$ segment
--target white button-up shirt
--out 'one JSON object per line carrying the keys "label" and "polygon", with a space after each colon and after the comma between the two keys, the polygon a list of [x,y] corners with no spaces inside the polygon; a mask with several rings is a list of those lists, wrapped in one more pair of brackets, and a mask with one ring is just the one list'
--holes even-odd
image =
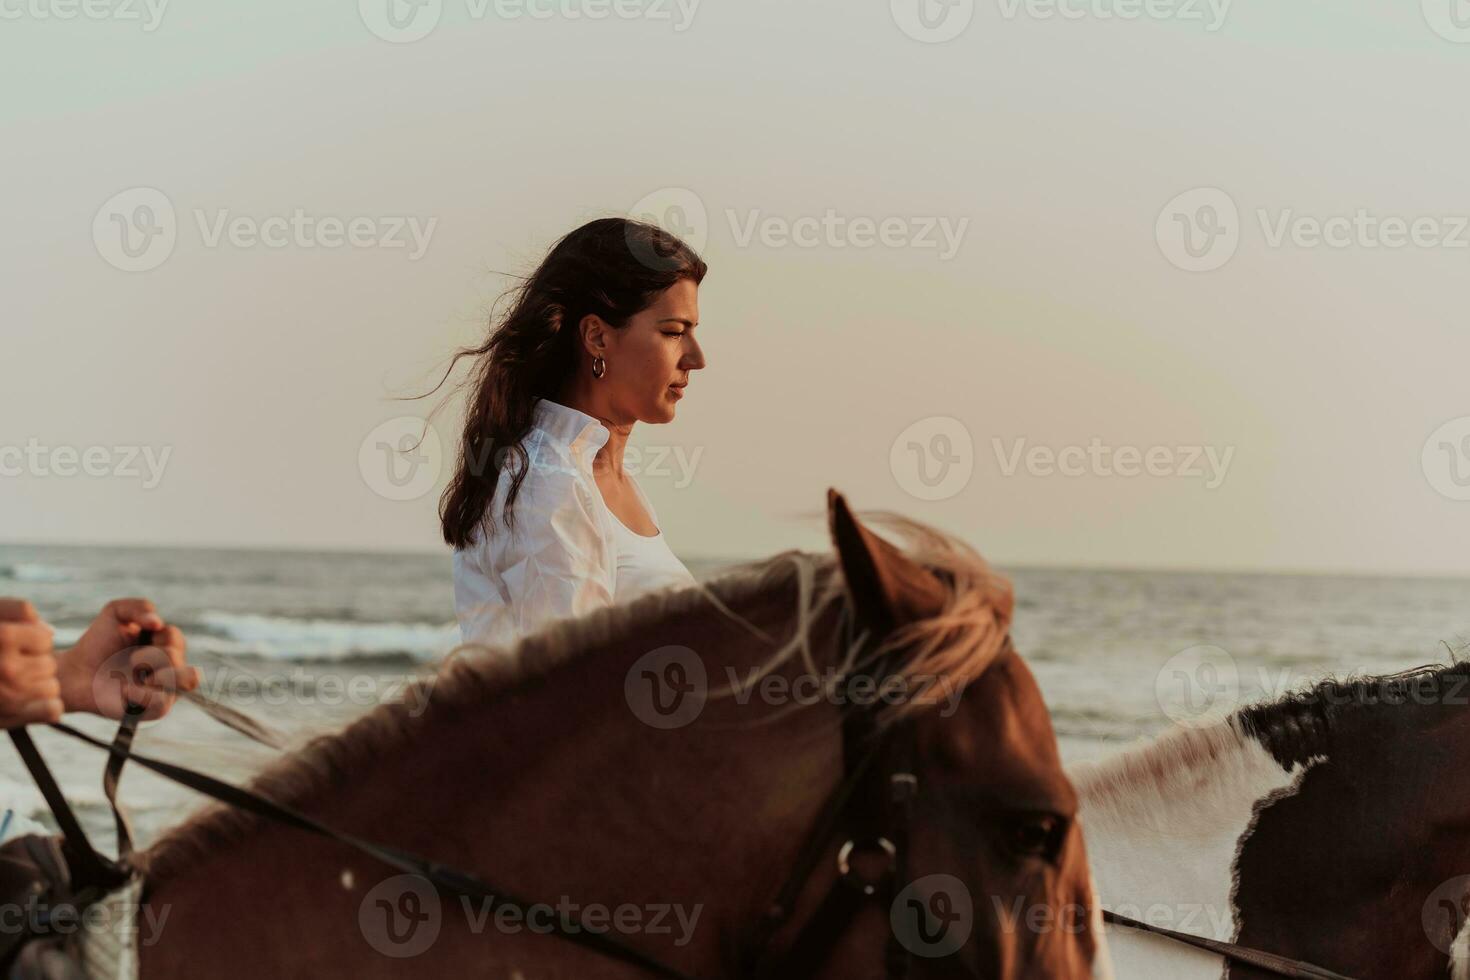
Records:
{"label": "white button-up shirt", "polygon": [[[639,592],[667,584],[691,584],[695,581],[660,536],[623,541],[630,534],[606,506],[593,474],[593,461],[612,434],[597,418],[542,397],[533,406],[532,426],[523,440],[529,467],[513,504],[514,530],[507,533],[503,520],[514,455],[507,452],[489,509],[493,532],[488,537],[478,528],[471,544],[453,553],[456,613],[464,641],[507,647],[555,619],[578,617],[604,606],[632,598],[632,587],[619,588],[619,566],[624,565],[623,579]],[[635,489],[656,523],[653,507],[634,479]]]}

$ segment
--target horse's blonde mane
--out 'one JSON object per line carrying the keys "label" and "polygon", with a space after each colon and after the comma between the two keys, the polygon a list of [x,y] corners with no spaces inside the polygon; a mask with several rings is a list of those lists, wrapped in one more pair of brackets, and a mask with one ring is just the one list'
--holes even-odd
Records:
{"label": "horse's blonde mane", "polygon": [[1178,800],[1190,798],[1201,790],[1201,771],[1219,774],[1228,762],[1237,758],[1248,746],[1249,738],[1233,717],[1202,726],[1176,725],[1150,743],[1128,749],[1103,759],[1079,762],[1067,767],[1067,775],[1084,804],[1084,810],[1117,809],[1164,813]]}
{"label": "horse's blonde mane", "polygon": [[[674,618],[708,612],[710,605],[773,646],[776,641],[731,610],[762,594],[795,588],[795,625],[791,636],[762,664],[762,674],[800,654],[810,669],[818,669],[810,642],[815,621],[846,597],[844,577],[834,573],[835,557],[792,550],[736,566],[699,585],[654,591],[627,603],[603,607],[581,618],[557,620],[507,649],[468,644],[454,648],[431,676],[416,681],[400,702],[379,705],[338,732],[318,736],[258,774],[249,784],[253,790],[289,807],[341,787],[372,762],[412,741],[431,711],[415,717],[406,706],[428,702],[435,711],[489,703],[577,657]],[[981,556],[967,545],[928,526],[885,511],[861,512],[864,523],[890,527],[908,541],[907,557],[943,575],[949,595],[940,614],[899,629],[872,651],[875,658],[897,648],[906,651],[899,673],[911,678],[937,678],[941,688],[963,688],[986,670],[1005,645],[1014,603],[1010,582],[992,572]],[[218,803],[204,807],[134,858],[134,864],[155,883],[188,868],[216,848],[240,840],[258,821],[249,813]],[[887,725],[931,703],[918,699],[874,708],[879,725]],[[851,650],[843,651],[839,671],[856,667],[860,637]]]}

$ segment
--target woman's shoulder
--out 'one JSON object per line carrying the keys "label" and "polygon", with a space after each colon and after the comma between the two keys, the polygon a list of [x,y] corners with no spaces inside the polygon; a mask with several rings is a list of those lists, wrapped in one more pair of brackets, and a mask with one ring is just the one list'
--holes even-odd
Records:
{"label": "woman's shoulder", "polygon": [[[526,469],[512,501],[509,496],[512,477],[503,471],[487,514],[496,530],[486,542],[484,526],[477,528],[469,550],[478,550],[488,543],[492,545],[498,540],[508,543],[511,536],[523,543],[526,539],[555,532],[551,525],[553,519],[568,512],[587,513],[598,526],[595,481],[578,467],[551,462],[532,462]],[[508,501],[514,519],[508,530],[504,517]]]}
{"label": "woman's shoulder", "polygon": [[[541,440],[539,444],[527,450],[525,468],[514,472],[524,472],[520,494],[525,494],[528,489],[534,488],[537,492],[555,496],[585,490],[596,484],[589,469],[577,455],[577,451],[549,440]],[[507,483],[514,474],[504,473],[503,477]]]}
{"label": "woman's shoulder", "polygon": [[[591,479],[584,448],[568,443],[553,436],[540,429],[533,428],[520,442],[525,458],[528,479],[534,475],[559,475],[583,482]],[[507,454],[507,462],[515,458],[517,454]]]}
{"label": "woman's shoulder", "polygon": [[542,429],[532,427],[516,444],[520,452],[502,451],[496,458],[497,481],[496,496],[497,502],[504,499],[509,486],[518,481],[517,500],[533,488],[540,492],[555,494],[571,492],[572,488],[592,483],[591,478],[577,450],[547,435]]}

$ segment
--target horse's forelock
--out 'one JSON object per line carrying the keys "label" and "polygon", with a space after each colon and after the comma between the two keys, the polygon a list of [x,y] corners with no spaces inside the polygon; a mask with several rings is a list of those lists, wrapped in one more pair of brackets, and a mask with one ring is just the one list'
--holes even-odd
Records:
{"label": "horse's forelock", "polygon": [[980,554],[964,542],[921,523],[883,510],[861,515],[866,523],[890,528],[905,543],[908,556],[931,571],[946,585],[947,596],[940,614],[899,627],[872,652],[875,659],[896,651],[903,656],[897,671],[912,688],[936,692],[932,697],[906,698],[878,712],[879,726],[888,726],[921,711],[965,688],[985,673],[1007,647],[1015,602],[1011,581],[993,571]]}
{"label": "horse's forelock", "polygon": [[[928,569],[945,586],[946,600],[938,615],[904,625],[863,653],[866,634],[855,635],[847,648],[841,648],[842,637],[831,637],[834,662],[821,663],[822,655],[815,648],[824,639],[815,633],[820,621],[848,601],[845,582],[834,556],[791,553],[790,584],[794,587],[791,636],[753,669],[747,680],[710,691],[710,697],[731,696],[798,656],[809,673],[830,676],[833,682],[894,655],[886,679],[917,695],[889,700],[873,710],[879,730],[947,700],[982,675],[1005,649],[1014,608],[1014,592],[1009,580],[993,572],[981,555],[968,545],[929,526],[894,513],[880,510],[855,512],[864,524],[889,530],[908,559]],[[793,704],[788,711],[801,710],[801,704]]]}

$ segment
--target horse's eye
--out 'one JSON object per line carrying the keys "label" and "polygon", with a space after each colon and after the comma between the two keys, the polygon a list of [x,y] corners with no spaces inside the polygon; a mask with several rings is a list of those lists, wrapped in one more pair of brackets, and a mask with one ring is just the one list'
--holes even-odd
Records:
{"label": "horse's eye", "polygon": [[1050,861],[1056,858],[1065,835],[1065,822],[1054,814],[1017,814],[1009,823],[1006,839],[1007,848],[1014,856],[1022,858],[1038,858]]}

